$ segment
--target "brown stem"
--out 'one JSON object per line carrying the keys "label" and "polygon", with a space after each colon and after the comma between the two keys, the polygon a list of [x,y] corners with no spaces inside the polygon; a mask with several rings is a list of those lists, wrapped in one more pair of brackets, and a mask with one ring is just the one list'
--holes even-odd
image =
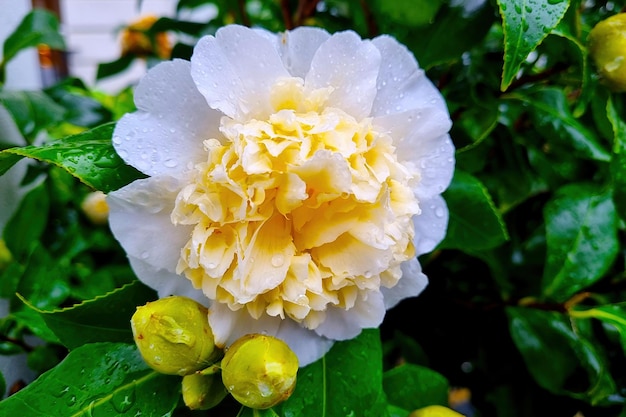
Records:
{"label": "brown stem", "polygon": [[241,17],[242,22],[245,26],[249,27],[251,26],[251,22],[245,8],[245,5],[246,1],[244,0],[239,0],[238,3],[238,10]]}
{"label": "brown stem", "polygon": [[290,30],[294,28],[294,24],[289,5],[289,0],[281,0],[281,8],[286,30]]}
{"label": "brown stem", "polygon": [[376,22],[369,6],[366,0],[360,0],[360,4],[364,14],[365,19],[367,23],[369,37],[372,38],[378,35],[378,28]]}

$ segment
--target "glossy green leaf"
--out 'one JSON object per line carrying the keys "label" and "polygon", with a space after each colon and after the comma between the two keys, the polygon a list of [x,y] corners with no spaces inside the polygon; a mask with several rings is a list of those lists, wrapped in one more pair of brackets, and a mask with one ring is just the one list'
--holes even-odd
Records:
{"label": "glossy green leaf", "polygon": [[376,417],[383,416],[386,405],[382,388],[382,350],[378,330],[368,329],[352,340],[337,342],[323,358],[299,370],[295,391],[287,401],[275,408],[280,416],[343,416]]}
{"label": "glossy green leaf", "polygon": [[573,152],[574,156],[587,159],[605,162],[610,161],[610,154],[601,143],[595,133],[584,124],[573,116],[568,104],[564,91],[553,87],[548,87],[525,92],[518,92],[507,95],[507,97],[521,100],[530,105],[532,121],[537,130],[548,142]]}
{"label": "glossy green leaf", "polygon": [[616,259],[619,248],[617,230],[618,224],[611,193],[590,184],[570,184],[558,190],[554,197],[545,205],[544,211],[547,245],[547,256],[543,279],[543,295],[561,302],[600,279]]}
{"label": "glossy green leaf", "polygon": [[59,22],[56,16],[52,13],[44,9],[34,9],[25,16],[13,33],[10,34],[6,39],[3,46],[3,58],[2,65],[4,65],[22,50],[30,47],[34,47],[40,44],[45,44],[54,49],[65,49],[65,41],[59,30]]}
{"label": "glossy green leaf", "polygon": [[558,24],[565,14],[570,4],[570,0],[498,0],[499,9],[503,22],[505,46],[504,51],[504,63],[501,86],[501,90],[505,91],[514,79],[522,64],[526,59],[529,53],[533,51]]}
{"label": "glossy green leaf", "polygon": [[49,311],[43,311],[31,305],[28,306],[37,312],[43,319],[47,325],[55,334],[63,345],[71,350],[88,343],[101,342],[121,342],[132,343],[133,339],[130,324],[130,318],[135,313],[135,308],[155,299],[157,295],[138,281],[135,281],[100,297],[64,309]]}
{"label": "glossy green leaf", "polygon": [[439,373],[428,368],[423,367],[411,364],[404,364],[385,372],[383,380],[383,386],[389,403],[404,409],[413,410],[430,405],[448,405],[449,384],[447,379]]}
{"label": "glossy green leaf", "polygon": [[463,250],[482,250],[495,247],[503,243],[508,239],[508,235],[505,224],[488,191],[478,179],[467,173],[457,170],[451,183],[444,196],[448,205],[450,215],[448,228],[446,237],[439,247],[444,248],[455,248]]}
{"label": "glossy green leaf", "polygon": [[125,55],[115,60],[110,62],[100,63],[97,68],[96,79],[98,80],[118,74],[130,67],[130,66],[136,58],[132,55]]}
{"label": "glossy green leaf", "polygon": [[85,417],[110,416],[170,416],[177,404],[180,396],[180,378],[160,374],[147,367],[134,345],[107,343],[96,343],[83,346],[71,352],[58,366],[44,374],[21,391],[0,402],[0,415],[13,416],[46,417]]}
{"label": "glossy green leaf", "polygon": [[106,193],[119,188],[143,176],[137,170],[125,164],[123,160],[116,154],[111,143],[111,139],[115,123],[108,123],[84,132],[59,140],[53,141],[41,146],[31,146],[5,149],[2,153],[17,155],[33,158],[59,166],[89,186]]}
{"label": "glossy green leaf", "polygon": [[622,219],[626,221],[626,124],[617,113],[615,108],[611,99],[608,99],[606,112],[613,129],[614,138],[611,162],[610,166],[613,186],[613,198],[617,212]]}
{"label": "glossy green leaf", "polygon": [[564,394],[596,404],[604,402],[615,391],[615,384],[607,370],[607,365],[602,353],[595,347],[593,343],[578,336],[566,315],[556,312],[538,310],[530,308],[511,307],[506,310],[509,320],[509,327],[513,341],[521,354],[528,369],[539,385],[555,394]]}

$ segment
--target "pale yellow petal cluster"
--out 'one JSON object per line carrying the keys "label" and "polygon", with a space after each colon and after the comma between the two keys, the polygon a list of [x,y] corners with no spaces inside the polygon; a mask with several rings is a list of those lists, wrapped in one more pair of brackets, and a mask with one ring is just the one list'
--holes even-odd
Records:
{"label": "pale yellow petal cluster", "polygon": [[256,319],[264,314],[290,318],[313,330],[324,320],[326,310],[330,305],[348,310],[353,307],[360,292],[378,291],[381,286],[393,287],[401,276],[400,264],[414,257],[412,216],[419,214],[420,208],[411,187],[417,179],[398,161],[392,139],[368,118],[357,120],[342,110],[326,105],[333,88],[308,90],[300,78],[282,79],[274,86],[271,99],[274,112],[265,119],[240,121],[227,117],[222,118],[220,130],[226,140],[205,139],[206,161],[195,166],[192,181],[179,192],[171,218],[173,223],[192,226],[194,230],[182,251],[176,272],[184,274],[211,299],[227,304],[233,311],[244,308]]}

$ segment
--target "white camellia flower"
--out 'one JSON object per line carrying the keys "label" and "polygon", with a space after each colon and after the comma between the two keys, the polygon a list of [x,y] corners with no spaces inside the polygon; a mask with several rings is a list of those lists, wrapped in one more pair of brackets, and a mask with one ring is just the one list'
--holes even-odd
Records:
{"label": "white camellia flower", "polygon": [[121,158],[149,176],[109,194],[110,224],[139,278],[162,296],[185,295],[209,306],[209,320],[218,346],[226,347],[246,333],[271,334],[285,341],[298,354],[301,367],[322,357],[335,340],[353,339],[364,328],[379,327],[387,310],[404,298],[418,295],[428,283],[415,256],[431,251],[445,236],[449,212],[440,194],[447,188],[454,170],[454,148],[448,133],[452,124],[443,98],[406,48],[387,35],[364,41],[353,31],[330,34],[318,28],[302,27],[279,35],[231,24],[198,41],[190,62],[179,60],[159,64],[144,77],[134,92],[138,111],[120,119],[112,141]]}

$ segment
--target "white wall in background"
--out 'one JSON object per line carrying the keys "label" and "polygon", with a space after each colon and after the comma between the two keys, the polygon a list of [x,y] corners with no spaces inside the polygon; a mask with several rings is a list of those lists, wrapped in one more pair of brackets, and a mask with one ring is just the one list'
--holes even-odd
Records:
{"label": "white wall in background", "polygon": [[[177,0],[60,0],[62,28],[68,48],[68,63],[70,75],[80,78],[88,85],[107,92],[114,93],[137,81],[146,71],[146,66],[143,61],[135,60],[134,64],[118,76],[109,77],[97,82],[95,78],[98,64],[115,60],[120,57],[119,29],[144,15],[151,14],[161,17],[174,17]],[[0,0],[6,2],[16,0]]]}
{"label": "white wall in background", "polygon": [[[15,90],[36,90],[41,88],[41,74],[39,70],[39,60],[36,48],[30,48],[18,54],[7,66],[6,78],[5,88]],[[31,9],[31,0],[0,0],[0,45],[2,45],[7,36],[15,30],[23,18]]]}

